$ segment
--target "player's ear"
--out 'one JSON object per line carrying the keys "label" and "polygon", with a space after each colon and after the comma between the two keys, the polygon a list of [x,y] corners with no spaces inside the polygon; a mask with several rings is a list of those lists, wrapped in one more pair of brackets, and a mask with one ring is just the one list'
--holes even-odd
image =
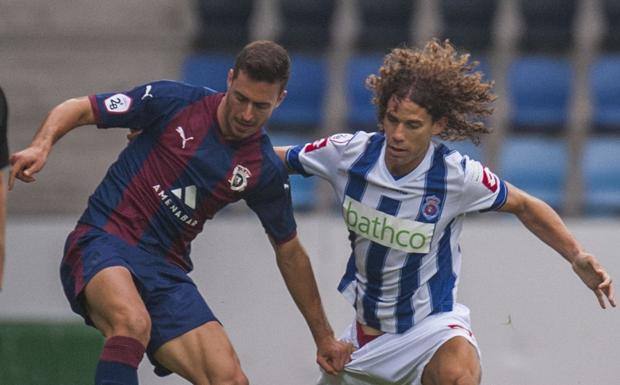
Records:
{"label": "player's ear", "polygon": [[287,94],[287,90],[285,89],[283,89],[280,93],[276,102],[276,103],[275,107],[277,108],[282,102],[285,98]]}
{"label": "player's ear", "polygon": [[439,135],[447,126],[448,121],[447,117],[444,116],[434,122],[433,121],[432,134],[435,135]]}
{"label": "player's ear", "polygon": [[234,75],[234,71],[231,67],[231,69],[229,69],[227,76],[227,88],[230,88],[233,80]]}

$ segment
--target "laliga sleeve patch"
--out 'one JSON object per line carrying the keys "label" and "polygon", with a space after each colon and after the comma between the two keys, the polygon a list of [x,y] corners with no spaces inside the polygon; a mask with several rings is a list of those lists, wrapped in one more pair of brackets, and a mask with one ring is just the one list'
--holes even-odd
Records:
{"label": "laliga sleeve patch", "polygon": [[305,153],[309,153],[318,149],[322,148],[326,146],[328,141],[328,138],[323,138],[310,143],[309,143],[304,147],[304,151]]}
{"label": "laliga sleeve patch", "polygon": [[340,134],[335,134],[329,137],[329,139],[332,143],[337,144],[347,144],[353,137],[353,135],[348,133],[338,133]]}
{"label": "laliga sleeve patch", "polygon": [[132,102],[132,98],[122,93],[118,93],[105,99],[104,104],[107,112],[117,114],[126,113],[130,109]]}
{"label": "laliga sleeve patch", "polygon": [[497,190],[499,186],[499,184],[497,176],[492,172],[490,170],[488,167],[484,167],[483,171],[483,175],[482,182],[491,192],[495,193]]}

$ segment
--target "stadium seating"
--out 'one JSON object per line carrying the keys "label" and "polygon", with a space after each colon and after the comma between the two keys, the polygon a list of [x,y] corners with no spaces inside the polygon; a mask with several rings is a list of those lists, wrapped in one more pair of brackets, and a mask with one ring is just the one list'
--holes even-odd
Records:
{"label": "stadium seating", "polygon": [[527,136],[511,137],[507,138],[502,148],[498,173],[501,178],[543,200],[556,209],[562,209],[567,176],[568,147],[564,141],[560,139],[529,135]]}
{"label": "stadium seating", "polygon": [[524,52],[548,52],[564,53],[573,47],[574,39],[573,26],[576,14],[577,0],[520,0],[521,13],[523,20],[523,28],[519,48]]}
{"label": "stadium seating", "polygon": [[282,27],[280,35],[279,42],[292,51],[315,52],[323,52],[329,47],[332,18],[335,7],[335,0],[316,0],[310,1],[288,0],[279,0]]}
{"label": "stadium seating", "polygon": [[383,55],[379,54],[358,55],[351,57],[347,65],[346,77],[345,81],[346,85],[345,89],[347,102],[347,123],[348,130],[352,132],[359,131],[375,131],[377,126],[376,108],[371,102],[372,92],[365,86],[365,80],[369,75],[377,72],[383,61]]}
{"label": "stadium seating", "polygon": [[589,139],[585,145],[583,156],[582,170],[584,183],[584,214],[588,215],[597,214],[620,214],[620,173],[618,165],[620,165],[620,136],[613,137],[597,137]]}
{"label": "stadium seating", "polygon": [[366,0],[358,0],[358,4],[361,14],[361,21],[359,31],[357,38],[356,49],[361,52],[383,52],[391,48],[410,42],[410,31],[413,8],[413,2],[410,0],[392,0],[388,1]]}
{"label": "stadium seating", "polygon": [[194,43],[196,49],[200,51],[225,51],[236,52],[249,41],[249,24],[248,22],[253,10],[254,0],[238,0],[234,1],[226,0],[198,0],[197,3],[199,18],[199,31]]}
{"label": "stadium seating", "polygon": [[592,108],[592,112],[591,125],[594,132],[613,132],[620,133],[620,55],[606,55],[595,59],[590,70],[590,92]]}
{"label": "stadium seating", "polygon": [[304,133],[311,135],[319,129],[323,121],[323,114],[328,76],[326,57],[291,53],[292,67],[291,77],[287,86],[288,94],[279,108],[275,110],[269,123],[270,131]]}
{"label": "stadium seating", "polygon": [[554,134],[565,130],[569,117],[569,106],[572,89],[573,70],[569,61],[565,58],[545,56],[524,56],[514,60],[509,70],[508,77],[508,92],[510,99],[510,115],[509,120],[511,128],[517,132],[534,132]]}
{"label": "stadium seating", "polygon": [[441,0],[439,13],[443,23],[443,30],[442,37],[447,38],[457,47],[471,51],[485,51],[491,48],[493,41],[492,32],[493,22],[496,12],[499,0],[469,0],[465,6],[461,0]]}
{"label": "stadium seating", "polygon": [[620,19],[620,0],[602,0],[602,14],[606,27],[604,31],[604,35],[602,41],[602,50],[610,52],[615,52],[620,51],[620,26],[617,21]]}
{"label": "stadium seating", "polygon": [[191,55],[186,59],[183,65],[181,77],[183,81],[192,84],[206,86],[216,90],[224,92],[227,88],[226,82],[228,70],[233,67],[235,58],[232,54],[214,53],[204,53]]}

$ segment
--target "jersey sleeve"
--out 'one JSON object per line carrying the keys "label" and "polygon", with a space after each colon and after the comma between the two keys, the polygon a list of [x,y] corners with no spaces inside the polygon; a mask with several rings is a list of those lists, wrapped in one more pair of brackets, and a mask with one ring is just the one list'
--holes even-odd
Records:
{"label": "jersey sleeve", "polygon": [[305,176],[317,175],[329,179],[330,175],[337,170],[335,166],[341,162],[343,153],[354,136],[354,135],[346,133],[341,133],[317,140],[313,142],[292,147],[287,151],[286,160],[287,165],[296,172]]}
{"label": "jersey sleeve", "polygon": [[157,127],[157,122],[174,112],[180,105],[196,97],[193,93],[199,92],[199,88],[189,86],[182,83],[171,81],[158,81],[135,87],[128,91],[112,93],[104,93],[88,96],[94,113],[98,128],[118,127],[136,129],[147,130]]}
{"label": "jersey sleeve", "polygon": [[293,210],[288,176],[282,164],[280,171],[272,174],[274,176],[267,179],[257,188],[245,198],[247,204],[257,215],[261,223],[268,235],[270,235],[277,244],[284,243],[292,239],[296,236],[296,223],[293,214]]}
{"label": "jersey sleeve", "polygon": [[464,180],[463,193],[461,199],[461,207],[463,212],[469,212],[478,211],[482,212],[496,210],[502,207],[506,201],[507,197],[507,187],[504,181],[502,180],[487,167],[477,161],[473,160],[466,156],[464,156],[461,161],[464,171]]}

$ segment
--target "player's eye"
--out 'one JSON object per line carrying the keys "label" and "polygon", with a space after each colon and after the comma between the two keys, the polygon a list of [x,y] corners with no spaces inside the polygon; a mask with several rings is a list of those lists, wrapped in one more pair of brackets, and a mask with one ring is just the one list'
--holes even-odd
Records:
{"label": "player's eye", "polygon": [[398,123],[398,119],[394,116],[390,114],[387,115],[387,120],[391,123]]}

